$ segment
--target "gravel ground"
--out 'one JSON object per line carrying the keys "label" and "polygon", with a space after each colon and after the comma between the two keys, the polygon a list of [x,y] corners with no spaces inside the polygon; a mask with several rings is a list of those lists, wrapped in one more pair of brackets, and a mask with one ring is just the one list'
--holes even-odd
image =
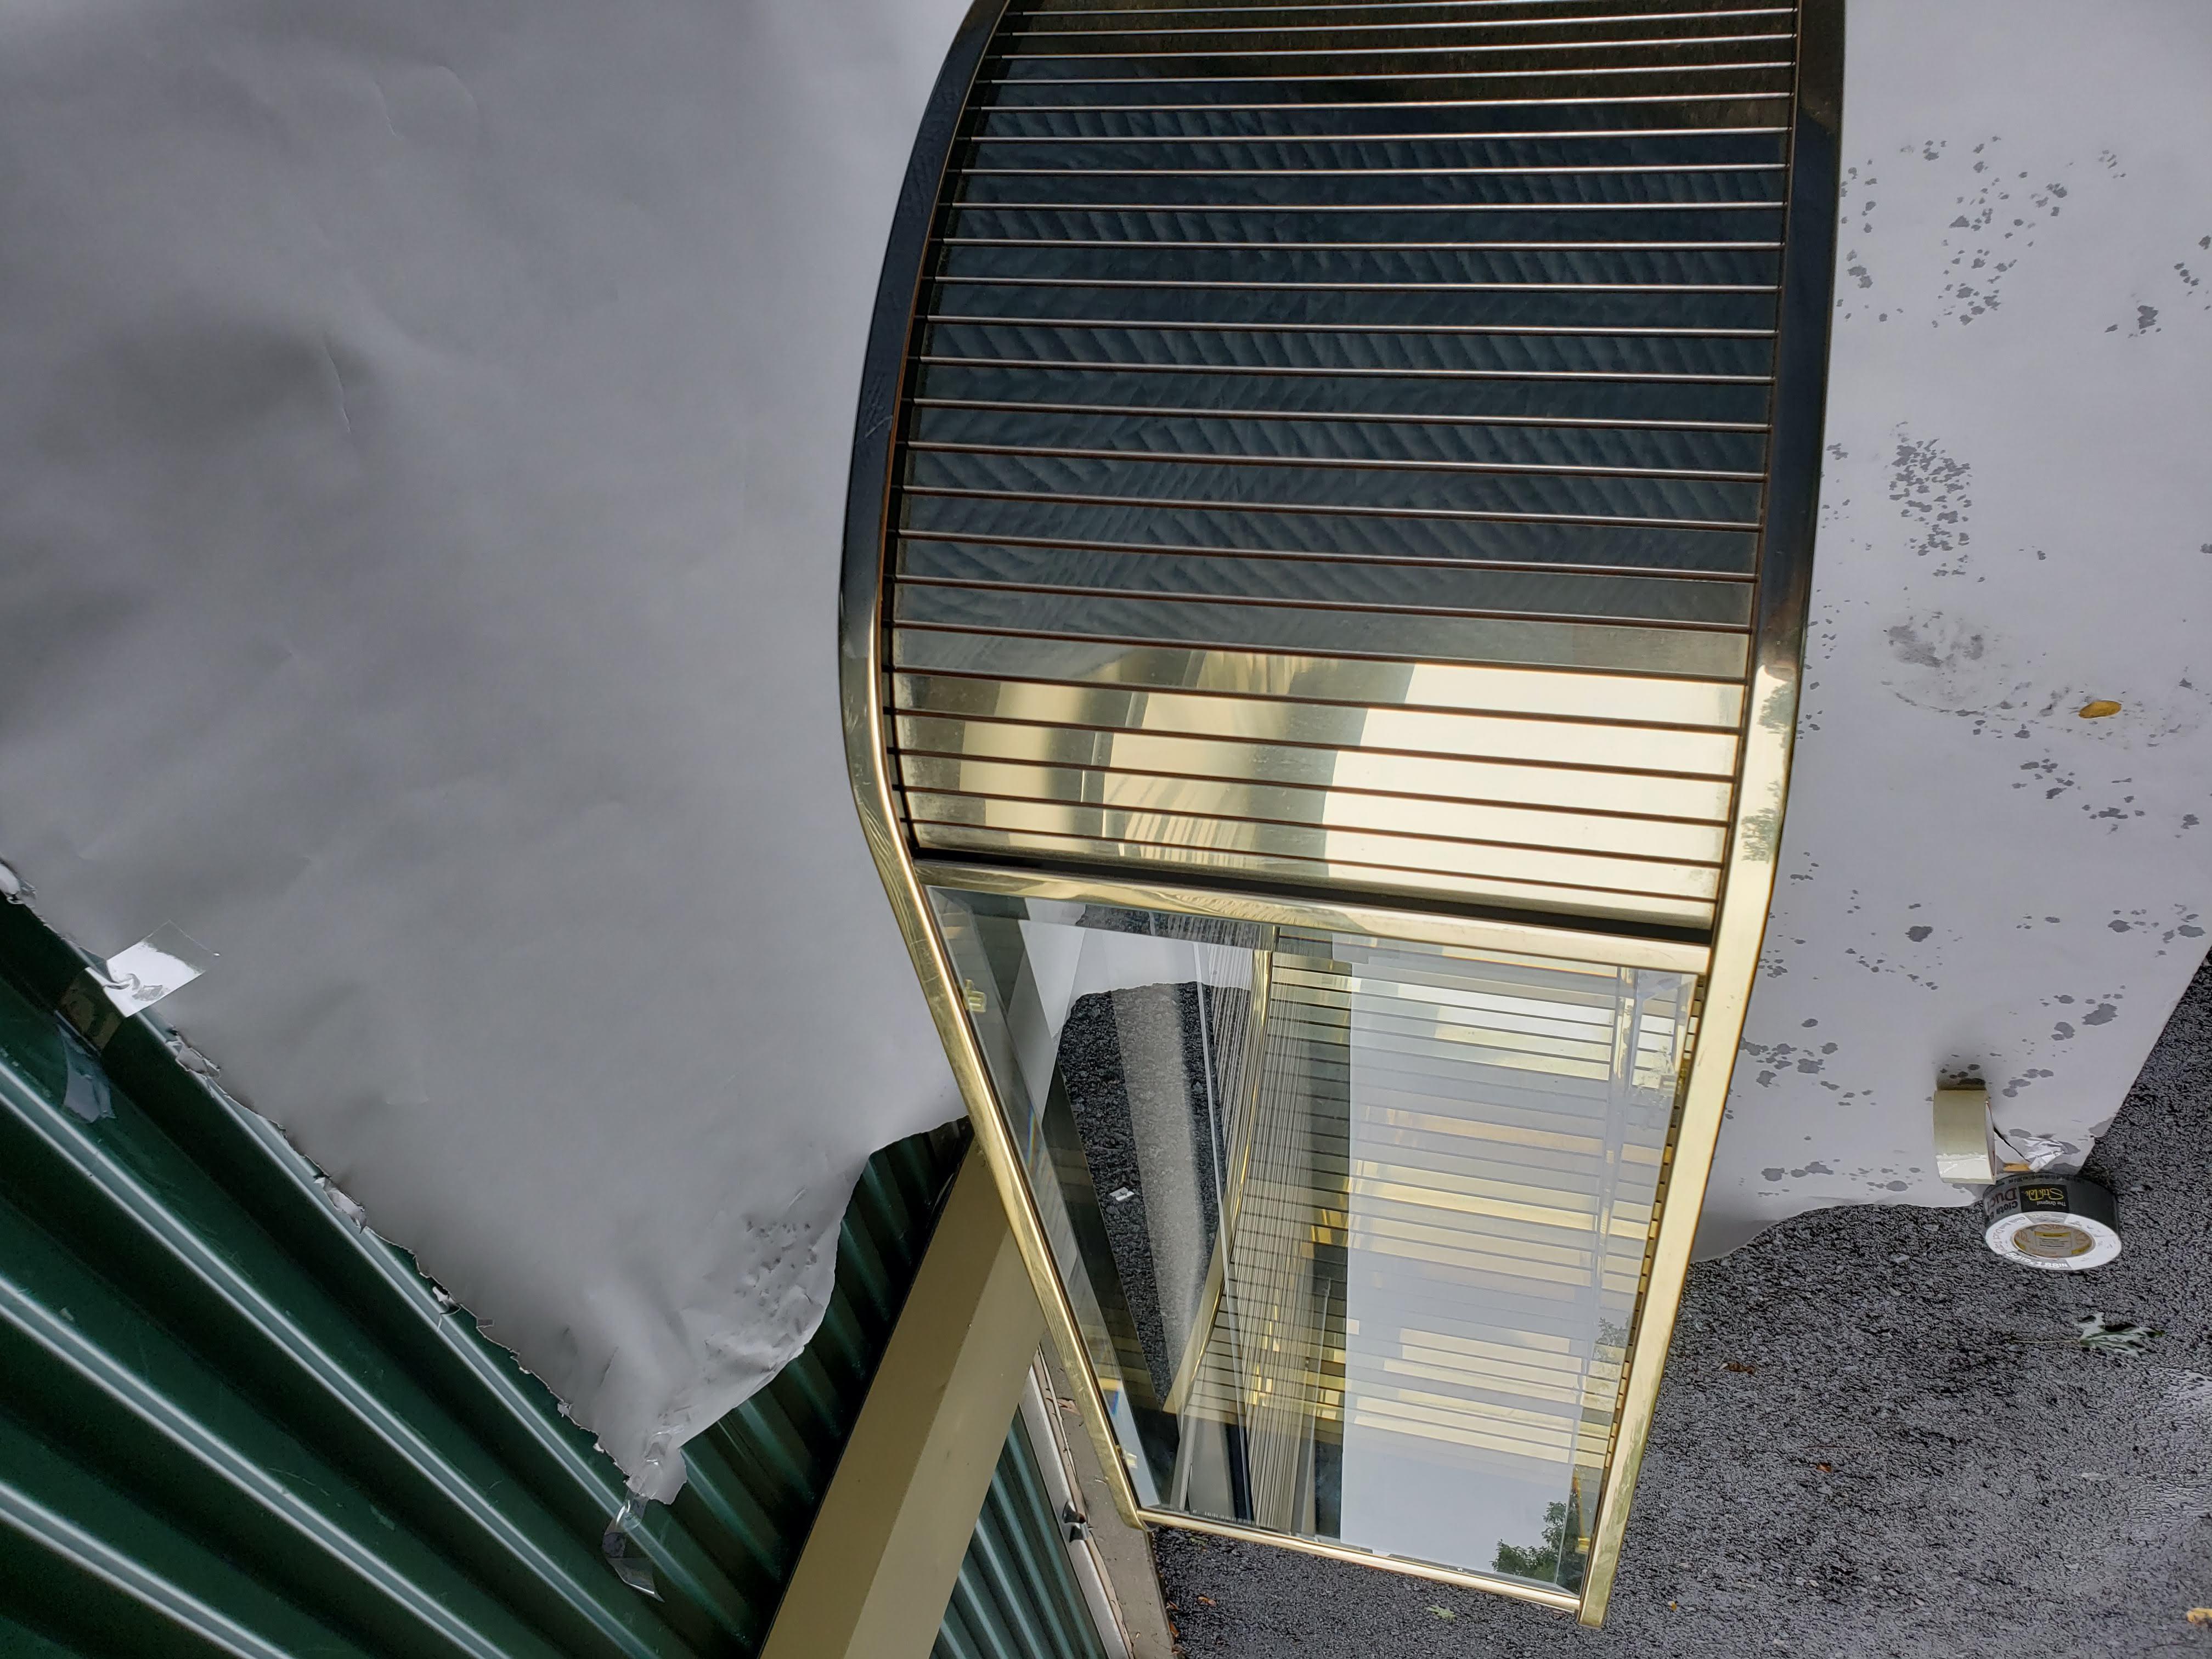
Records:
{"label": "gravel ground", "polygon": [[[1202,1086],[1205,1049],[1199,1033],[1197,987],[1162,985],[1081,997],[1070,1007],[1056,1059],[1121,1283],[1155,1387],[1163,1395],[1176,1368],[1163,1325],[1157,1255],[1164,1235],[1180,1246],[1185,1285],[1201,1278],[1214,1236],[1216,1200],[1206,1159],[1211,1133]],[[1139,1021],[1133,1043],[1182,1028],[1182,1064],[1156,1068],[1148,1081],[1156,1089],[1173,1079],[1169,1097],[1139,1100],[1121,1047],[1122,1019]],[[1153,1185],[1145,1176],[1146,1158],[1155,1168],[1180,1157],[1189,1178],[1185,1195],[1197,1200],[1162,1215],[1152,1209]],[[1190,1118],[1187,1142],[1167,1145],[1173,1126],[1186,1112]],[[1139,1110],[1155,1138],[1139,1156]],[[1126,1188],[1133,1196],[1117,1202],[1111,1194]],[[1170,1267],[1167,1282],[1179,1282]]]}
{"label": "gravel ground", "polygon": [[[2212,1655],[2212,1624],[2191,1626],[2187,1611],[2212,1605],[2212,969],[2191,987],[2091,1166],[2119,1192],[2124,1255],[2088,1275],[2035,1274],[1989,1255],[1971,1212],[1855,1206],[1802,1216],[1692,1273],[1606,1629],[1591,1632],[1545,1610],[1365,1569],[1170,1531],[1156,1545],[1166,1595],[1190,1658],[1507,1659],[1558,1655],[1735,1659],[1782,1653],[1850,1659]],[[2088,1309],[2161,1328],[2143,1358],[2106,1358],[2078,1344],[2072,1318]]]}

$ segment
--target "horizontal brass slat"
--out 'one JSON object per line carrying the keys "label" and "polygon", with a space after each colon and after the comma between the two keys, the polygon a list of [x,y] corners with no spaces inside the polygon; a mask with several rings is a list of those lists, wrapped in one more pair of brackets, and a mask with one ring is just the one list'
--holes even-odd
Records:
{"label": "horizontal brass slat", "polygon": [[1680,374],[1639,372],[1598,372],[1419,368],[1190,363],[1121,361],[1101,359],[988,358],[923,353],[912,360],[920,364],[951,368],[1081,371],[1104,374],[1175,374],[1322,379],[1380,379],[1455,381],[1520,381],[1540,383],[1768,385],[1771,378],[1764,375]]}
{"label": "horizontal brass slat", "polygon": [[1471,203],[1335,204],[1114,203],[1056,201],[1006,201],[964,199],[947,204],[963,212],[1030,211],[1084,213],[1250,213],[1272,215],[1314,213],[1454,214],[1470,216],[1497,213],[1555,213],[1606,212],[1619,214],[1695,211],[1782,210],[1788,204],[1777,200]]}
{"label": "horizontal brass slat", "polygon": [[[1596,0],[1298,0],[1294,3],[1267,6],[1266,15],[1336,14],[1349,12],[1401,11],[1481,13],[1578,3],[1595,3]],[[1120,7],[1094,7],[1087,5],[1046,6],[1031,14],[1028,21],[1068,16],[1186,17],[1198,15],[1251,16],[1253,8],[1241,3],[1199,6],[1166,3]],[[1541,21],[1571,21],[1575,14],[1564,14]]]}
{"label": "horizontal brass slat", "polygon": [[[1222,102],[1151,104],[997,104],[989,112],[993,118],[1013,115],[1092,113],[1206,114],[1250,112],[1300,113],[1389,109],[1444,109],[1566,107],[1620,108],[1679,105],[1736,105],[1761,102],[1784,103],[1793,95],[1786,88],[1762,89],[1731,89],[1589,96],[1568,94],[1495,98],[1441,98],[1385,100],[1349,100],[1341,101],[1272,100],[1249,103]],[[1049,86],[1052,82],[1014,82],[1014,85]]]}
{"label": "horizontal brass slat", "polygon": [[[1723,780],[1732,778],[1737,753],[1735,734],[1511,719],[1471,714],[1149,691],[902,674],[894,676],[893,706],[905,712],[1095,729],[1115,737],[1124,731],[1413,756],[1529,762],[1579,768],[1633,770]],[[1116,764],[1107,753],[1097,753],[1090,764]]]}
{"label": "horizontal brass slat", "polygon": [[1621,976],[1616,968],[1540,978],[1522,967],[1487,964],[1413,951],[1406,947],[1370,947],[1335,941],[1324,958],[1300,951],[1278,951],[1273,982],[1297,988],[1297,1002],[1306,1009],[1370,1009],[1421,1026],[1479,1024],[1588,1042],[1612,1054],[1620,1025]]}
{"label": "horizontal brass slat", "polygon": [[1597,672],[1374,660],[1282,653],[1104,644],[1008,635],[976,635],[901,629],[892,635],[890,661],[896,669],[1152,690],[1170,690],[1455,712],[1705,727],[1733,733],[1741,722],[1744,695],[1741,682],[1679,679]]}
{"label": "horizontal brass slat", "polygon": [[1499,966],[1488,968],[1443,957],[1414,953],[1401,946],[1348,951],[1349,960],[1318,963],[1296,954],[1279,954],[1272,983],[1297,988],[1297,999],[1308,1006],[1386,1008],[1416,1023],[1492,1025],[1595,1043],[1603,1054],[1611,1054],[1618,1040],[1621,983],[1617,969],[1577,975],[1583,984],[1560,984],[1557,975],[1537,976]]}
{"label": "horizontal brass slat", "polygon": [[[1318,324],[1066,317],[1054,315],[1013,316],[931,312],[922,319],[928,324],[992,327],[1071,329],[1129,332],[1355,336],[1578,337],[1772,338],[1773,330],[1690,327],[1382,323]],[[1008,279],[1002,286],[1176,289],[1184,284],[1133,280],[1115,282]],[[1286,288],[1296,292],[1334,284],[1191,284],[1204,287],[1233,286],[1255,291]],[[940,287],[1000,284],[1000,278],[949,276],[940,279]],[[1463,284],[1457,288],[1472,291],[1498,285]],[[1396,291],[1397,284],[1378,284],[1380,291]]]}
{"label": "horizontal brass slat", "polygon": [[1370,143],[1433,143],[1540,142],[1544,143],[1773,136],[1790,131],[1781,125],[1730,124],[1706,126],[1618,128],[1434,131],[1388,131],[1352,134],[1335,132],[1293,135],[1220,132],[1166,134],[1012,134],[984,131],[969,140],[971,144],[1110,144],[1149,146],[1164,143],[1199,143],[1219,145],[1273,144],[1309,145]]}
{"label": "horizontal brass slat", "polygon": [[[1506,252],[1518,253],[1556,252],[1759,252],[1779,250],[1781,242],[1759,240],[1593,241],[1522,240],[1397,241],[1164,241],[1133,239],[965,236],[955,234],[935,238],[936,246],[1107,249],[1158,248],[1181,251],[1261,251],[1282,253],[1353,252]],[[1750,291],[1773,291],[1771,285],[1759,285]],[[1724,285],[1723,291],[1737,291],[1737,285]]]}
{"label": "horizontal brass slat", "polygon": [[1619,575],[1676,581],[1731,581],[1747,586],[1754,579],[1750,572],[1661,564],[1571,564],[1554,557],[1523,557],[1520,560],[1485,560],[1481,557],[1431,557],[1416,553],[1351,553],[1339,549],[1278,549],[1274,546],[1201,546],[1175,542],[1106,542],[1062,535],[994,535],[985,531],[904,529],[897,532],[901,558],[915,545],[941,542],[957,546],[1007,546],[1011,549],[1060,549],[1070,553],[1138,553],[1141,556],[1184,556],[1202,560],[1262,560],[1272,564],[1359,564],[1380,571],[1506,571],[1564,577]]}
{"label": "horizontal brass slat", "polygon": [[1055,549],[1086,553],[1182,556],[1203,558],[1364,566],[1382,569],[1423,568],[1443,572],[1514,571],[1571,577],[1604,576],[1731,582],[1747,586],[1756,579],[1749,570],[1640,565],[1569,562],[1555,558],[1492,559],[1242,546],[1184,544],[1160,542],[1133,543],[968,531],[906,528],[896,532],[900,544],[937,543],[998,548]]}
{"label": "horizontal brass slat", "polygon": [[[1488,281],[1368,283],[1310,282],[1094,280],[1086,281],[950,276],[937,279],[941,286],[1133,288],[1186,291],[1324,293],[1588,294],[1767,294],[1778,291],[1774,283]],[[1220,332],[1412,334],[1442,332],[1437,328],[1376,326],[1305,328],[1261,325],[1109,323],[1054,318],[995,318],[933,312],[927,321],[1036,327],[1106,327],[1126,331],[1150,328],[1164,331],[1206,330]],[[1575,333],[1617,335],[1688,334],[1694,331],[1615,329],[1577,330],[1476,325],[1458,328],[1457,333],[1533,335]],[[1093,246],[1084,241],[1050,242],[1033,240],[1024,245],[1045,249]],[[1149,248],[1161,244],[1134,240],[1110,245],[1121,248]],[[1305,249],[1336,245],[1280,245]],[[1102,366],[1118,368],[1126,365],[1111,362]],[[1200,248],[1232,245],[1191,244]],[[946,362],[985,361],[945,358]]]}
{"label": "horizontal brass slat", "polygon": [[1559,915],[1592,927],[1608,920],[1708,931],[1713,923],[1713,902],[1410,870],[1397,866],[1317,860],[1207,848],[1182,848],[1169,859],[1159,849],[1113,839],[953,825],[914,825],[915,843],[925,853],[981,853],[1045,860],[1078,860],[1165,883],[1181,875],[1234,876],[1318,887],[1337,899],[1368,893],[1383,898],[1486,903]]}
{"label": "horizontal brass slat", "polygon": [[[1144,29],[1127,28],[1043,27],[1045,21],[1122,14],[1087,9],[1034,13],[1005,33],[1006,38],[1089,40],[1124,35],[1146,40],[1189,33],[1283,35],[1304,33],[1336,34],[1377,31],[1456,29],[1559,28],[1620,23],[1646,25],[1655,22],[1792,16],[1793,8],[1753,8],[1704,10],[1684,10],[1502,18],[1463,17],[1455,19],[1354,24],[1169,25]],[[1188,14],[1178,9],[1162,9],[1151,15],[1254,15],[1228,8],[1205,8]],[[1710,36],[1684,35],[1685,40],[1706,40]],[[1278,9],[1271,7],[1264,15],[1273,17]]]}
{"label": "horizontal brass slat", "polygon": [[[1133,627],[1157,616],[1077,615],[1051,631],[1000,625],[999,616],[965,606],[957,612],[902,605],[899,634],[912,641],[900,660],[988,678],[1034,672],[1057,681],[1140,687],[1172,678],[1178,656],[1188,659],[1194,688],[1312,701],[1346,701],[1452,709],[1457,704],[1482,708],[1493,688],[1478,676],[1528,673],[1606,683],[1579,693],[1573,686],[1510,688],[1499,711],[1512,718],[1537,718],[1547,709],[1626,726],[1642,715],[1678,713],[1703,726],[1707,709],[1727,710],[1741,689],[1722,678],[1737,665],[1711,648],[1737,644],[1736,635],[1658,631],[1655,641],[1587,636],[1641,634],[1644,630],[1592,628],[1556,631],[1541,623],[1443,623],[1474,661],[1409,661],[1340,628],[1318,629],[1314,635],[1224,642],[1232,619],[1211,617],[1201,605],[1178,607],[1170,626]],[[1712,691],[1712,697],[1639,696],[1640,688],[1672,683]],[[1404,649],[1432,652],[1442,641],[1418,636],[1391,641]],[[947,642],[944,653],[931,653],[921,643],[935,635]]]}
{"label": "horizontal brass slat", "polygon": [[[1594,1161],[1588,1156],[1541,1152],[1507,1146],[1469,1147],[1470,1156],[1432,1158],[1424,1158],[1398,1166],[1424,1170],[1433,1178],[1455,1183],[1460,1180],[1501,1176],[1536,1185],[1566,1181],[1595,1182],[1601,1188],[1610,1185],[1618,1177],[1600,1161]],[[1387,1149],[1397,1154],[1421,1151],[1389,1143]]]}
{"label": "horizontal brass slat", "polygon": [[1439,414],[1423,411],[1389,411],[1250,408],[1207,408],[1167,404],[1098,404],[975,398],[915,397],[908,400],[909,408],[1146,418],[1212,420],[1227,422],[1307,422],[1417,427],[1553,428],[1601,430],[1761,433],[1768,429],[1765,422],[1512,415]]}
{"label": "horizontal brass slat", "polygon": [[[1741,635],[1749,632],[1752,594],[1747,586],[1698,583],[1691,593],[1718,615],[1689,619],[1651,615],[1656,605],[1597,606],[1575,611],[1518,608],[1502,602],[1486,605],[1282,596],[1235,591],[1231,584],[1159,588],[924,573],[908,568],[896,576],[896,596],[901,602],[929,591],[1000,596],[1012,604],[1096,602],[1143,605],[1202,604],[1243,610],[1297,612],[1327,627],[1360,618],[1449,625],[1461,622],[1534,623],[1572,626],[1623,625],[1651,629]],[[1591,576],[1585,586],[1563,579],[1551,598],[1598,599],[1614,583],[1625,587],[1643,576]],[[903,604],[898,611],[902,619],[911,613]]]}
{"label": "horizontal brass slat", "polygon": [[895,738],[900,750],[1085,766],[1113,762],[1120,769],[1481,802],[1717,822],[1725,820],[1732,793],[1729,781],[1293,746],[1143,732],[1115,732],[898,715]]}
{"label": "horizontal brass slat", "polygon": [[[1620,65],[1563,65],[1555,67],[1479,70],[1440,70],[1374,73],[1308,72],[1301,74],[1009,76],[978,77],[977,86],[1037,89],[1076,86],[1132,85],[1158,87],[1285,82],[1297,85],[1394,84],[1419,81],[1532,81],[1567,77],[1630,76],[1750,76],[1763,72],[1791,70],[1795,65],[1787,60],[1755,58],[1710,64],[1677,64],[1661,61]],[[1725,90],[1701,90],[1698,95],[1706,100],[1727,96]],[[1295,57],[1335,57],[1347,54],[1297,52]],[[1654,43],[1613,43],[1621,46],[1643,44],[1680,45],[1684,43],[1664,40]],[[1024,106],[994,100],[1000,110]],[[1234,54],[1238,57],[1258,57],[1263,54]]]}
{"label": "horizontal brass slat", "polygon": [[[1718,5],[1709,9],[1662,5],[1640,9],[1613,4],[1610,15],[1605,0],[1303,0],[1298,3],[1261,7],[1244,3],[1185,4],[1170,3],[1121,7],[1047,3],[1019,19],[1019,31],[1057,33],[1084,33],[1079,27],[1047,29],[1043,25],[1112,17],[1173,18],[1220,16],[1247,20],[1288,15],[1337,16],[1350,13],[1459,13],[1466,15],[1444,26],[1482,27],[1559,26],[1577,23],[1774,15],[1775,9],[1750,5]],[[1589,5],[1589,12],[1547,10],[1550,7]],[[1319,27],[1320,22],[1284,27]]]}
{"label": "horizontal brass slat", "polygon": [[1402,520],[1443,522],[1560,524],[1750,533],[1760,528],[1753,520],[1704,520],[1589,513],[1565,513],[1291,501],[1245,501],[1231,499],[1122,495],[1050,489],[976,488],[909,483],[902,487],[906,496],[941,499],[1054,502],[1124,508],[1155,508],[1177,511],[1273,514],[1339,518]]}
{"label": "horizontal brass slat", "polygon": [[1261,653],[1288,653],[1401,663],[1406,659],[1710,679],[1735,678],[1745,672],[1747,636],[1730,631],[1534,619],[1442,618],[1241,607],[1201,601],[1096,599],[1054,604],[1043,612],[1035,595],[1012,603],[1001,593],[902,585],[893,596],[892,623],[910,629],[940,628],[961,633],[1049,637],[1065,643],[1072,657],[1095,645],[1116,644]]}
{"label": "horizontal brass slat", "polygon": [[1589,1043],[1577,1048],[1532,1036],[1513,1037],[1470,1026],[1438,1028],[1434,1022],[1405,1016],[1392,1021],[1369,1006],[1360,1024],[1364,1073],[1370,1060],[1380,1070],[1392,1059],[1410,1063],[1425,1059],[1459,1068],[1478,1063],[1521,1073],[1580,1079],[1594,1087],[1602,1086],[1610,1073],[1610,1047]]}
{"label": "horizontal brass slat", "polygon": [[[1002,51],[995,62],[1049,62],[1184,60],[1240,62],[1320,57],[1333,59],[1446,56],[1492,57],[1516,53],[1531,57],[1547,54],[1677,49],[1692,46],[1742,46],[1778,48],[1795,38],[1788,32],[1763,30],[1733,33],[1690,33],[1611,39],[1492,42],[1436,41],[1407,45],[1346,46],[1328,43],[1277,47],[1236,46],[1215,51],[1170,48],[1160,50],[1085,52]],[[1168,38],[1177,33],[1210,33],[1228,32],[1194,27],[1152,33],[1064,30],[1036,32],[1056,40],[1085,40],[1127,33],[1147,40]],[[1489,27],[1560,27],[1565,20],[1494,20]],[[1731,64],[1657,65],[1654,67],[1739,67]],[[1031,31],[1020,30],[1006,38],[1018,39]],[[1701,15],[1726,17],[1726,12]]]}
{"label": "horizontal brass slat", "polygon": [[1516,960],[1574,965],[1598,963],[1691,975],[1703,974],[1710,964],[1710,949],[1701,942],[1588,931],[1564,922],[1557,926],[1395,908],[1387,901],[1319,892],[1305,896],[1188,884],[1167,872],[1095,868],[1049,870],[976,863],[953,857],[923,856],[915,860],[916,878],[923,886],[1062,902],[1081,902],[1303,929],[1512,956]]}
{"label": "horizontal brass slat", "polygon": [[1433,874],[1709,903],[1717,890],[1717,872],[1711,867],[1389,835],[1362,830],[1133,811],[1094,805],[938,795],[908,790],[903,802],[917,831],[952,827],[1121,842],[1171,866],[1188,849],[1216,850],[1334,865],[1350,864],[1395,870],[1416,878]]}
{"label": "horizontal brass slat", "polygon": [[[1087,448],[921,440],[910,440],[906,447],[914,452],[1009,456],[1025,459],[1128,460],[1217,467],[1242,466],[1400,471],[1424,473],[1760,482],[1765,474],[1753,471],[1540,463],[1498,462],[1225,453],[1200,454],[1173,451]],[[1703,573],[1654,569],[1636,574],[1680,578],[1698,576]],[[1727,572],[1727,580],[1750,580]],[[1565,574],[1577,567],[1556,566]],[[1234,415],[1220,415],[1216,419],[1234,420]],[[1460,568],[1479,568],[1478,561]]]}
{"label": "horizontal brass slat", "polygon": [[1654,820],[1612,818],[1456,802],[1369,795],[1337,789],[1302,788],[907,754],[899,761],[902,786],[911,791],[1072,804],[1085,803],[1133,811],[1195,812],[1536,848],[1635,855],[1718,866],[1724,846],[1724,827]]}
{"label": "horizontal brass slat", "polygon": [[1352,986],[1289,981],[1283,1001],[1318,1021],[1341,1028],[1341,1018],[1358,1012],[1362,1054],[1384,1063],[1392,1056],[1446,1060],[1456,1066],[1479,1062],[1514,1067],[1524,1064],[1523,1054],[1539,1054],[1572,1060],[1588,1068],[1585,1074],[1601,1084],[1611,1073],[1614,1045],[1612,1024],[1551,1018],[1510,1006],[1457,1006],[1395,994],[1389,982],[1372,983],[1363,977]]}
{"label": "horizontal brass slat", "polygon": [[1783,173],[1787,166],[1779,162],[1719,162],[1584,163],[1440,166],[1431,167],[968,167],[956,170],[960,177],[1139,178],[1146,177],[1262,178],[1275,179],[1329,177],[1382,178],[1387,177],[1445,178],[1449,177],[1698,174],[1728,173]]}
{"label": "horizontal brass slat", "polygon": [[1471,960],[1466,954],[1384,940],[1359,940],[1327,935],[1318,946],[1300,929],[1281,929],[1271,959],[1287,983],[1324,987],[1347,997],[1358,988],[1396,988],[1387,994],[1407,1000],[1510,1013],[1538,1007],[1542,1017],[1603,1024],[1610,1031],[1616,1023],[1622,999],[1622,969],[1612,964],[1540,963],[1499,955],[1493,959]]}

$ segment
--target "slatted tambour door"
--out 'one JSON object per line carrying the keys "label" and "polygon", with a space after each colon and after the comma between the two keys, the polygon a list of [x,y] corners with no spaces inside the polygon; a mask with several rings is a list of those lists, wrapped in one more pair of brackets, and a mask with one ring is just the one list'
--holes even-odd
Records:
{"label": "slatted tambour door", "polygon": [[978,0],[947,55],[895,216],[860,401],[846,531],[842,688],[855,802],[1123,1515],[1449,1580],[1603,1620],[1680,1294],[1771,889],[1801,669],[1832,274],[1842,7],[1545,0],[1186,6]]}
{"label": "slatted tambour door", "polygon": [[[1687,1030],[1680,976],[1526,958],[1472,962],[1464,953],[1283,929],[1272,950],[1267,1054],[1236,1158],[1242,1200],[1223,1232],[1225,1283],[1182,1410],[1246,1427],[1247,1442],[1262,1442],[1273,1418],[1308,1439],[1307,1457],[1350,1468],[1350,1491],[1337,1500],[1359,1525],[1361,1460],[1341,1463],[1347,1434],[1373,1458],[1417,1459],[1493,1483],[1522,1479],[1595,1498],[1602,1483],[1625,1354]],[[1288,1158],[1267,1120],[1279,1116],[1306,1130]],[[1269,1516],[1255,1494],[1254,1511],[1278,1528],[1314,1530],[1315,1517]]]}
{"label": "slatted tambour door", "polygon": [[1793,63],[1794,8],[1654,0],[1419,0],[1419,3],[1143,8],[1054,3],[1008,7],[977,72],[938,204],[908,350],[888,524],[887,684],[893,782],[915,853],[1667,924],[1710,927],[1738,765],[1765,467]]}

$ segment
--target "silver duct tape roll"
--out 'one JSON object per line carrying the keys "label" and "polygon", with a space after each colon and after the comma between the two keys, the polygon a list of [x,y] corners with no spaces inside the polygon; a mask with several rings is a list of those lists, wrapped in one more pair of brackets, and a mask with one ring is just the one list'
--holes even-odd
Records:
{"label": "silver duct tape roll", "polygon": [[1981,1200],[1986,1243],[2001,1258],[2045,1271],[2079,1272],[2106,1264],[2121,1253],[2114,1198],[2108,1188],[2078,1175],[2029,1174],[2008,1176],[1990,1186]]}

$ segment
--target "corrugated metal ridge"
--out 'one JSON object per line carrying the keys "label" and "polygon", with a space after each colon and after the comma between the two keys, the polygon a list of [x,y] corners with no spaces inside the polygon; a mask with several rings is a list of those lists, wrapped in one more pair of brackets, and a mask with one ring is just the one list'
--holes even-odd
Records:
{"label": "corrugated metal ridge", "polygon": [[753,1652],[765,1632],[906,1292],[965,1134],[953,1127],[890,1147],[871,1162],[845,1217],[833,1300],[817,1337],[775,1382],[686,1449],[691,1481],[673,1506],[649,1506],[635,1543],[652,1565],[660,1600],[625,1585],[605,1559],[601,1537],[625,1494],[621,1473],[544,1389],[419,1273],[409,1255],[351,1223],[276,1128],[185,1068],[150,1019],[131,1020],[95,1056],[51,1012],[84,959],[20,905],[0,904],[0,1637],[25,1651],[374,1655],[623,1655],[651,1659]]}
{"label": "corrugated metal ridge", "polygon": [[1021,1414],[1016,1413],[932,1652],[932,1659],[1106,1659],[1106,1654],[1069,1562],[1062,1523],[1054,1510]]}

